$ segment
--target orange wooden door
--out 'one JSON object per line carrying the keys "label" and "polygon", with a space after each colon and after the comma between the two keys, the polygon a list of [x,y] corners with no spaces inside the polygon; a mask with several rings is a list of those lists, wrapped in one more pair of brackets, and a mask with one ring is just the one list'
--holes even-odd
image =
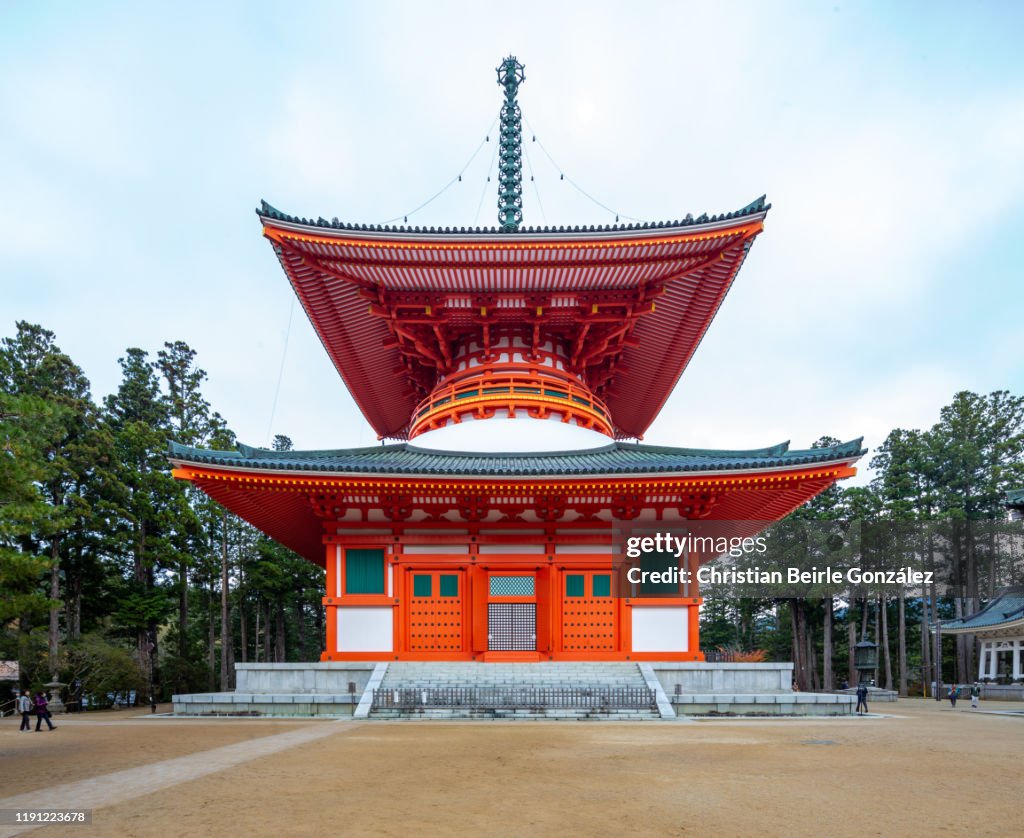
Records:
{"label": "orange wooden door", "polygon": [[582,653],[618,651],[618,623],[616,601],[611,592],[611,573],[605,572],[568,570],[560,574],[562,612],[561,617],[561,631],[562,651]]}
{"label": "orange wooden door", "polygon": [[457,570],[416,570],[409,570],[407,590],[407,630],[408,648],[409,652],[447,654],[466,651],[465,613],[465,573]]}

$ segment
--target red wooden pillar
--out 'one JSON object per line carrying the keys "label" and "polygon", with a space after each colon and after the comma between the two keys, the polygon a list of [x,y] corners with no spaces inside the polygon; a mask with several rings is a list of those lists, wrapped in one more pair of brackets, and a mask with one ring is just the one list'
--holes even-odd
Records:
{"label": "red wooden pillar", "polygon": [[689,606],[688,617],[688,650],[693,656],[693,660],[704,661],[704,656],[700,650],[699,631],[699,620],[701,599],[697,574],[700,567],[700,555],[699,551],[690,550],[688,557],[688,568],[690,572],[689,579],[688,594],[691,598],[693,604]]}
{"label": "red wooden pillar", "polygon": [[325,545],[325,593],[323,600],[325,611],[326,635],[325,648],[321,655],[321,661],[333,660],[338,647],[337,636],[337,609],[335,605],[338,580],[337,576],[338,564],[337,559],[339,547],[329,541]]}

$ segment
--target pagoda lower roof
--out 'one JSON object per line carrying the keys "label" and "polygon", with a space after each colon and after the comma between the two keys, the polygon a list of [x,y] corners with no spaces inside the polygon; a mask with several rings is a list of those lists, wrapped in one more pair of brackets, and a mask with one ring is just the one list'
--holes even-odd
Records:
{"label": "pagoda lower roof", "polygon": [[[452,510],[461,515],[463,499],[489,497],[497,511],[519,516],[524,496],[560,497],[565,507],[586,515],[639,502],[690,504],[697,515],[714,514],[718,520],[750,523],[737,531],[744,537],[755,533],[768,521],[778,520],[840,479],[855,474],[852,464],[865,453],[860,439],[831,447],[791,451],[786,443],[761,449],[740,451],[674,448],[616,442],[598,449],[543,453],[477,453],[428,450],[405,444],[336,450],[278,452],[241,445],[233,452],[202,449],[171,443],[169,455],[178,478],[189,480],[225,507],[312,562],[323,565],[322,516],[331,514],[317,509],[337,495],[360,507],[389,509],[405,496],[414,497],[425,513],[437,519]],[[400,521],[409,510],[392,510]]]}
{"label": "pagoda lower roof", "polygon": [[591,227],[527,227],[507,234],[491,228],[431,228],[358,225],[286,215],[264,202],[257,212],[282,266],[335,367],[364,415],[381,438],[405,439],[416,406],[450,370],[443,368],[453,343],[464,343],[480,330],[530,322],[577,349],[574,371],[609,408],[617,438],[643,437],[691,359],[741,267],[770,207],[763,196],[734,212],[668,222]]}
{"label": "pagoda lower roof", "polygon": [[1024,632],[1024,586],[1006,587],[979,612],[968,617],[939,623],[942,632],[958,634],[986,631],[996,631],[1018,627]]}
{"label": "pagoda lower roof", "polygon": [[550,478],[584,476],[652,475],[764,471],[851,461],[865,454],[861,438],[835,446],[791,451],[788,443],[752,450],[728,450],[677,448],[618,442],[597,449],[546,453],[483,453],[436,451],[407,444],[396,444],[350,449],[281,452],[241,445],[234,451],[208,450],[171,443],[170,459],[176,463],[214,466],[220,468],[274,472],[314,472],[326,475],[513,477]]}
{"label": "pagoda lower roof", "polygon": [[1024,509],[1024,487],[1016,489],[1008,490],[1006,493],[1006,506],[1016,508]]}

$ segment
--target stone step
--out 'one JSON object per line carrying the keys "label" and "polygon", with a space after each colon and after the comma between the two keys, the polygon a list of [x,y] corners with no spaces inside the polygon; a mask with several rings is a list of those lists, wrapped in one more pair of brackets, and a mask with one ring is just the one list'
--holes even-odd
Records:
{"label": "stone step", "polygon": [[374,710],[371,717],[378,720],[454,720],[479,719],[524,721],[531,720],[614,720],[624,721],[657,720],[661,718],[658,713],[642,710],[619,710],[602,713],[585,710],[572,711],[563,709],[539,711],[515,710],[477,710],[437,709],[402,710]]}
{"label": "stone step", "polygon": [[[637,664],[630,662],[540,662],[532,663],[424,662],[391,662],[380,686],[380,690],[406,691],[426,691],[471,690],[483,693],[480,699],[484,706],[451,707],[379,707],[371,711],[370,717],[377,719],[656,719],[662,715],[654,707],[600,709],[600,694],[602,690],[647,689],[649,685]],[[543,696],[543,691],[595,690],[595,707],[586,706],[590,697],[574,698],[573,706],[537,707],[538,701],[557,703],[558,697]],[[524,701],[524,706],[506,709],[511,693],[522,690],[525,697],[514,695],[512,701]],[[486,702],[497,700],[500,695],[500,708],[486,706]]]}

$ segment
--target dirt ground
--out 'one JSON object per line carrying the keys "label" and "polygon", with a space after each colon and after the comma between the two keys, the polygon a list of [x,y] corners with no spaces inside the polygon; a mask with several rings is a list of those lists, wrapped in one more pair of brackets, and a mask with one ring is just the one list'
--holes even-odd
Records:
{"label": "dirt ground", "polygon": [[[32,717],[32,734],[19,732],[20,716],[7,717],[0,722],[0,798],[49,787],[230,744],[256,736],[262,736],[294,729],[297,725],[291,721],[249,720],[212,721],[154,720],[131,719],[150,714],[146,711],[131,710],[109,711],[53,717],[57,730],[49,733],[44,722],[41,732],[34,733],[36,717]],[[170,704],[157,709],[170,712]],[[49,807],[41,802],[40,808]]]}
{"label": "dirt ground", "polygon": [[[916,835],[1019,835],[1024,831],[1019,794],[1024,785],[1024,718],[986,715],[929,701],[906,700],[873,708],[898,717],[831,720],[712,720],[693,723],[527,723],[311,722],[337,725],[337,734],[93,812],[93,825],[37,830],[32,835],[154,836],[371,834],[376,835],[610,835],[623,833],[726,836]],[[5,791],[13,773],[21,786],[40,782],[30,778],[55,764],[84,763],[95,773],[288,730],[290,723],[251,721],[125,721],[121,724],[68,727],[42,739],[36,751],[16,751],[6,722],[0,740]],[[47,773],[45,785],[66,781]]]}

